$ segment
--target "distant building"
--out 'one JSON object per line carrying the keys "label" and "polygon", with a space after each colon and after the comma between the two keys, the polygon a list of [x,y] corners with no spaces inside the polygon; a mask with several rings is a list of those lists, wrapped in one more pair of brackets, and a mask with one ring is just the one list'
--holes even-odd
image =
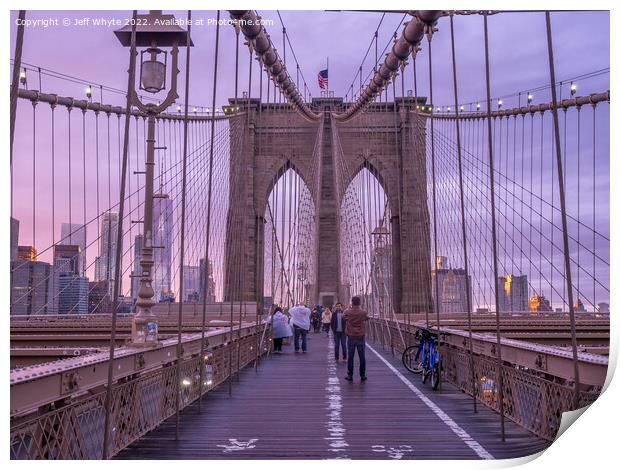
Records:
{"label": "distant building", "polygon": [[608,314],[610,313],[609,306],[610,308],[609,303],[603,302],[602,302],[598,304],[598,312],[602,314]]}
{"label": "distant building", "polygon": [[86,232],[86,226],[79,224],[61,223],[61,239],[59,243],[61,245],[79,245],[80,251],[78,262],[79,271],[78,274],[83,275],[86,269],[86,249],[87,245]]}
{"label": "distant building", "polygon": [[167,194],[159,193],[154,196],[153,209],[152,235],[153,257],[154,262],[152,276],[152,285],[154,292],[154,302],[165,302],[174,301],[174,295],[171,288],[172,258],[173,222],[173,202]]}
{"label": "distant building", "polygon": [[[118,213],[112,212],[107,212],[102,215],[99,245],[99,255],[95,261],[95,281],[105,281],[103,280],[113,281],[115,275],[116,249],[118,230]],[[111,289],[113,285],[111,282],[107,284]]]}
{"label": "distant building", "polygon": [[128,314],[132,312],[133,305],[132,303],[132,299],[128,297],[124,296],[119,296],[118,299],[118,306],[117,313],[122,314]]}
{"label": "distant building", "polygon": [[528,305],[529,311],[533,313],[548,312],[552,312],[551,306],[549,302],[544,295],[533,295],[529,300]]}
{"label": "distant building", "polygon": [[138,293],[140,286],[141,273],[141,269],[140,264],[142,251],[143,241],[143,235],[136,235],[134,239],[133,258],[133,265],[131,281],[131,295],[133,306],[138,298]]}
{"label": "distant building", "polygon": [[58,287],[59,291],[58,300],[58,314],[84,314],[88,313],[88,293],[89,287],[88,278],[77,275],[71,274],[69,275],[61,275],[58,279]]}
{"label": "distant building", "polygon": [[[392,265],[392,254],[391,235],[387,227],[380,221],[379,225],[372,231],[373,249],[371,263],[371,287],[372,297],[374,301],[378,302],[375,308],[386,310],[390,309],[393,292]],[[351,300],[345,300],[346,304]]]}
{"label": "distant building", "polygon": [[[439,313],[463,313],[468,311],[467,298],[467,285],[469,277],[469,290],[470,300],[472,295],[471,280],[471,276],[467,276],[466,271],[461,268],[441,268],[436,271],[432,269],[432,294]],[[447,257],[437,257],[440,258],[446,258],[441,262],[447,264]]]}
{"label": "distant building", "polygon": [[271,313],[273,304],[273,297],[271,296],[264,296],[263,298],[262,305],[263,313]]}
{"label": "distant building", "polygon": [[10,261],[17,261],[17,257],[19,238],[19,220],[11,217],[10,220]]}
{"label": "distant building", "polygon": [[200,266],[193,266],[185,265],[183,268],[183,300],[187,302],[198,302],[200,298]]}
{"label": "distant building", "polygon": [[392,281],[391,258],[391,244],[388,244],[383,247],[374,249],[374,256],[372,260],[372,265],[371,269],[372,275],[372,289],[373,295],[389,299],[392,295]]}
{"label": "distant building", "polygon": [[88,282],[88,313],[112,313],[112,297],[110,294],[112,287],[110,286],[111,282],[104,280],[100,281]]}
{"label": "distant building", "polygon": [[215,290],[215,283],[213,275],[213,269],[212,260],[209,260],[208,265],[208,271],[206,270],[206,266],[204,258],[201,258],[199,262],[199,286],[198,290],[199,294],[199,301],[203,301],[204,297],[204,288],[205,274],[207,277],[207,294],[206,303],[213,303],[216,301]]}
{"label": "distant building", "polygon": [[64,274],[70,274],[79,275],[81,271],[80,262],[81,249],[79,245],[59,244],[54,246],[54,268],[56,272]]}
{"label": "distant building", "polygon": [[575,300],[574,311],[580,313],[585,313],[586,311],[585,307],[581,299],[578,298]]}
{"label": "distant building", "polygon": [[526,275],[517,275],[511,274],[504,276],[498,278],[498,296],[500,313],[517,312],[528,312],[528,281]]}
{"label": "distant building", "polygon": [[37,261],[37,252],[35,248],[30,246],[19,245],[17,251],[17,261]]}
{"label": "distant building", "polygon": [[81,264],[81,250],[79,245],[58,244],[54,246],[53,285],[53,295],[52,312],[60,314],[83,314],[88,313],[88,278],[81,275],[83,271]]}
{"label": "distant building", "polygon": [[36,314],[43,315],[47,314],[51,312],[50,303],[52,292],[52,268],[49,263],[34,261],[15,261],[11,263],[11,284],[10,315],[32,315]]}

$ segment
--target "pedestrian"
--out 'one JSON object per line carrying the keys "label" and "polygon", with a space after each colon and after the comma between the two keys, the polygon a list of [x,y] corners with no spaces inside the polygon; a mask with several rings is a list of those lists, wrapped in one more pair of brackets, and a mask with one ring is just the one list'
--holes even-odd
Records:
{"label": "pedestrian", "polygon": [[316,334],[320,331],[321,318],[318,309],[315,307],[312,312],[311,320],[313,329]]}
{"label": "pedestrian", "polygon": [[274,353],[280,354],[282,351],[282,346],[284,338],[288,338],[292,333],[289,324],[288,317],[283,313],[282,309],[278,305],[267,322],[272,325],[272,336],[274,348]]}
{"label": "pedestrian", "polygon": [[291,322],[293,326],[294,338],[294,349],[297,354],[299,351],[299,341],[300,335],[302,341],[301,348],[304,354],[307,352],[307,334],[310,329],[310,319],[311,313],[309,308],[302,303],[299,304],[289,309],[289,312],[291,316]]}
{"label": "pedestrian", "polygon": [[335,306],[335,307],[331,317],[331,327],[333,334],[335,346],[335,360],[339,362],[339,350],[342,349],[342,356],[344,361],[347,361],[346,338],[345,332],[346,326],[346,321],[344,318],[344,314],[342,305],[339,301]]}
{"label": "pedestrian", "polygon": [[345,379],[349,381],[353,381],[354,363],[354,356],[356,350],[358,354],[360,363],[359,369],[360,371],[360,377],[362,381],[366,381],[365,344],[365,330],[366,322],[369,318],[367,312],[361,308],[361,299],[357,296],[353,296],[351,302],[351,307],[344,312],[344,318],[346,322],[346,327],[345,331],[347,336],[348,356],[348,373]]}
{"label": "pedestrian", "polygon": [[329,332],[331,321],[332,312],[331,311],[327,306],[323,312],[322,316],[322,320],[323,330],[325,332],[327,336],[329,336]]}

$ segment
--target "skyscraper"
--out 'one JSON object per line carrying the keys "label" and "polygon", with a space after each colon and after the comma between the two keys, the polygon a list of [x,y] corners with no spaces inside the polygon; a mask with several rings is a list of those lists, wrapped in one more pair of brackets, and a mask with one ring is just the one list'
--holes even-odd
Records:
{"label": "skyscraper", "polygon": [[17,254],[19,239],[19,220],[11,217],[10,222],[10,261],[17,261]]}
{"label": "skyscraper", "polygon": [[183,300],[187,302],[198,302],[200,298],[200,285],[199,285],[201,276],[200,273],[200,266],[187,266],[183,266],[183,280],[184,278],[183,287]]}
{"label": "skyscraper", "polygon": [[372,291],[374,295],[381,296],[386,300],[391,298],[392,294],[392,280],[391,257],[391,244],[388,243],[383,246],[375,247],[374,250],[374,255],[372,259],[371,274],[372,272]]}
{"label": "skyscraper", "polygon": [[140,285],[141,271],[140,262],[143,243],[143,235],[136,235],[134,239],[133,258],[133,264],[131,282],[131,289],[132,305],[134,305],[138,297],[138,293]]}
{"label": "skyscraper", "polygon": [[609,303],[605,302],[602,302],[598,304],[598,312],[602,314],[609,314],[610,312],[609,307],[610,309]]}
{"label": "skyscraper", "polygon": [[378,226],[371,232],[372,238],[373,249],[371,261],[371,272],[372,294],[374,298],[378,303],[377,308],[387,310],[391,308],[390,301],[392,297],[392,266],[391,259],[392,249],[390,232],[381,220]]}
{"label": "skyscraper", "polygon": [[80,245],[54,245],[53,288],[53,312],[60,314],[81,314],[88,313],[88,278],[81,275],[82,271],[82,266],[80,266],[81,256]]}
{"label": "skyscraper", "polygon": [[528,301],[529,297],[528,290],[528,284],[527,275],[517,275],[511,274],[506,276],[502,276],[498,278],[498,285],[499,289],[498,294],[500,310],[500,313],[517,312],[528,312]]}
{"label": "skyscraper", "polygon": [[60,245],[76,245],[80,247],[80,252],[78,262],[79,271],[78,274],[83,275],[85,274],[86,266],[86,249],[87,245],[86,240],[86,226],[79,224],[61,223],[61,238],[59,242]]}
{"label": "skyscraper", "polygon": [[35,248],[30,246],[19,245],[17,251],[17,257],[16,261],[37,261],[37,252]]}
{"label": "skyscraper", "polygon": [[530,298],[528,303],[529,311],[533,313],[548,312],[553,312],[549,301],[544,295],[534,295]]}
{"label": "skyscraper", "polygon": [[80,261],[81,249],[79,245],[62,244],[58,245],[54,245],[54,268],[57,273],[66,274],[78,275],[81,271]]}
{"label": "skyscraper", "polygon": [[88,313],[88,297],[89,287],[88,278],[73,274],[68,275],[63,275],[59,276],[58,281],[59,294],[58,299],[58,314],[84,314]]}
{"label": "skyscraper", "polygon": [[585,307],[583,303],[580,298],[578,298],[575,300],[574,311],[580,313],[585,313],[586,311]]}
{"label": "skyscraper", "polygon": [[[95,281],[101,281],[105,280],[110,281],[114,280],[116,256],[116,247],[118,231],[118,213],[112,212],[107,212],[102,215],[99,245],[99,255],[95,262]],[[114,284],[109,283],[110,287]]]}
{"label": "skyscraper", "polygon": [[[207,285],[207,303],[215,303],[215,282],[213,276],[213,269],[212,262],[210,259],[208,264]],[[200,275],[199,282],[200,282],[198,291],[199,293],[199,300],[203,302],[204,296],[204,286],[205,272],[206,266],[203,258],[199,260]]]}
{"label": "skyscraper", "polygon": [[154,194],[153,211],[152,242],[154,263],[153,270],[153,278],[152,285],[155,293],[154,302],[167,301],[173,298],[171,287],[172,240],[173,234],[173,202],[167,194]]}
{"label": "skyscraper", "polygon": [[109,281],[104,280],[100,281],[88,282],[88,313],[111,313],[112,309],[111,294],[110,296],[111,288],[109,285]]}
{"label": "skyscraper", "polygon": [[[467,283],[469,277],[469,295],[473,303],[471,281],[471,276],[467,276],[466,271],[461,268],[441,268],[436,271],[432,269],[432,294],[440,313],[462,313],[467,312],[468,308],[467,301]],[[443,257],[445,262],[444,267],[447,263],[447,260]],[[435,294],[438,290],[439,295]]]}
{"label": "skyscraper", "polygon": [[24,261],[15,261],[11,262],[11,298],[10,311],[11,315],[32,315],[37,314],[42,315],[47,314],[52,312],[51,303],[52,269],[50,264],[43,262],[26,260]]}

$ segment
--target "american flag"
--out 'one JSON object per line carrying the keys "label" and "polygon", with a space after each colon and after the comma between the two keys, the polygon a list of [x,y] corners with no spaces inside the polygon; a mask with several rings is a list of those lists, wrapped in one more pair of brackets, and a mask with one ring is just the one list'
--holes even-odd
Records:
{"label": "american flag", "polygon": [[318,82],[320,89],[324,89],[328,88],[328,69],[323,69],[325,70],[321,70],[318,74]]}

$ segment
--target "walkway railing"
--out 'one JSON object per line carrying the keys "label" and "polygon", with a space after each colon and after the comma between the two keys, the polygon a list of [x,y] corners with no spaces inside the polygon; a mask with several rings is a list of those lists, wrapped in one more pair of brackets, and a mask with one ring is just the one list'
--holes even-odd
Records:
{"label": "walkway railing", "polygon": [[[201,334],[184,334],[182,340],[181,383],[177,385],[176,338],[165,339],[159,347],[149,349],[121,348],[117,350],[114,361],[115,383],[112,391],[111,436],[108,455],[112,456],[175,414],[177,390],[181,388],[181,410],[199,398],[200,367],[205,367],[203,390],[205,394],[229,378],[229,371],[236,372],[236,364],[241,368],[256,360],[269,349],[269,341],[263,341],[258,351],[263,326],[245,326],[232,330],[223,328],[206,333],[206,355],[201,357]],[[81,358],[69,359],[29,367],[11,372],[11,459],[98,459],[102,457],[105,413],[105,389],[108,352]],[[235,366],[229,369],[229,361]]]}
{"label": "walkway railing", "polygon": [[[503,409],[505,416],[529,431],[544,439],[553,440],[558,432],[563,412],[573,410],[574,392],[572,358],[570,351],[550,346],[502,338]],[[475,384],[472,388],[471,371],[471,359],[468,332],[454,329],[442,328],[441,352],[443,364],[442,379],[454,385],[470,396],[474,394],[477,401],[498,412],[498,405],[496,343],[494,335],[473,333],[472,338]],[[579,353],[579,365],[581,385],[579,400],[580,407],[585,407],[594,402],[600,393],[606,376],[608,363],[607,357],[588,353]],[[421,323],[411,324],[400,322],[399,326],[406,344],[402,343],[395,321],[372,318],[370,331],[373,339],[385,347],[390,347],[394,353],[401,353],[408,346],[413,344],[415,332],[425,326]]]}

